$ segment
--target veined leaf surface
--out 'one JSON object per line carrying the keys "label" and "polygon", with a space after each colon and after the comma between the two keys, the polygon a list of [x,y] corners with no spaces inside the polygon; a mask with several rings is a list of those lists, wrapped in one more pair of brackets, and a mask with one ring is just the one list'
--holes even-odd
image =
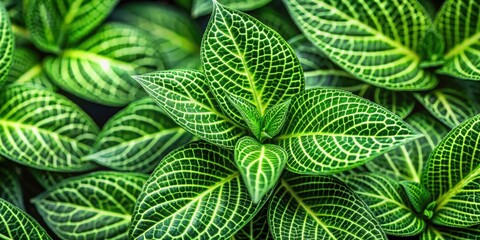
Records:
{"label": "veined leaf surface", "polygon": [[468,239],[469,240],[480,240],[480,226],[476,226],[467,228],[452,228],[446,227],[429,225],[425,230],[420,236],[419,240],[464,240]]}
{"label": "veined leaf surface", "polygon": [[251,13],[253,17],[254,17],[277,32],[285,39],[289,39],[299,34],[300,33],[294,22],[289,17],[285,17],[288,13],[284,8],[279,6],[282,2],[275,2],[270,5],[260,8]]}
{"label": "veined leaf surface", "polygon": [[3,3],[4,2],[0,2],[0,31],[2,32],[0,40],[0,52],[3,54],[0,54],[0,87],[2,86],[8,74],[11,65],[13,52],[14,48],[14,39],[12,31],[11,23],[7,12]]}
{"label": "veined leaf surface", "polygon": [[77,106],[66,98],[50,91],[30,86],[12,85],[0,91],[0,154],[18,163],[38,169],[63,172],[71,172],[87,170],[95,168],[96,164],[81,161],[80,157],[89,152],[98,132],[98,128],[90,117]]}
{"label": "veined leaf surface", "polygon": [[[245,11],[253,10],[261,7],[267,4],[273,0],[215,0],[218,2],[230,8]],[[192,17],[197,17],[202,16],[208,14],[212,11],[213,5],[214,0],[193,0],[192,13]]]}
{"label": "veined leaf surface", "polygon": [[371,97],[374,102],[386,108],[392,112],[399,116],[403,119],[407,117],[413,110],[416,102],[411,94],[407,92],[401,92],[391,91],[379,88],[372,89]]}
{"label": "veined leaf surface", "polygon": [[22,188],[20,182],[20,170],[13,165],[8,164],[4,163],[0,163],[0,198],[1,198],[11,203],[17,207],[21,209],[25,209],[23,198]]}
{"label": "veined leaf surface", "polygon": [[250,221],[261,208],[263,203],[253,204],[247,190],[244,186],[239,172],[235,166],[233,152],[202,142],[195,142],[187,145],[168,155],[158,166],[145,185],[135,207],[130,233],[131,239],[228,239]]}
{"label": "veined leaf surface", "polygon": [[431,210],[433,209],[427,209],[432,202],[431,195],[425,187],[425,186],[418,182],[408,181],[401,181],[399,183],[403,189],[406,195],[407,196],[411,206],[416,212],[422,214],[425,210],[429,211],[427,216],[427,217],[431,217]]}
{"label": "veined leaf surface", "polygon": [[95,172],[90,174],[68,179],[59,183],[47,191],[34,198],[32,201],[49,227],[58,235],[64,239],[128,239],[128,229],[136,200],[148,176],[143,174],[129,173],[103,172]]}
{"label": "veined leaf surface", "polygon": [[279,136],[275,138],[276,142],[286,150],[289,156],[286,167],[291,171],[307,174],[324,174],[335,173],[350,169],[360,165],[387,151],[420,137],[413,128],[408,125],[399,117],[382,107],[367,100],[354,95],[348,92],[334,89],[311,89],[297,95],[292,99],[288,121]]}
{"label": "veined leaf surface", "polygon": [[270,232],[268,224],[268,215],[267,213],[268,207],[264,207],[251,221],[235,234],[232,240],[272,240],[273,238]]}
{"label": "veined leaf surface", "polygon": [[374,216],[370,211],[367,206],[352,190],[339,180],[333,177],[321,176],[303,176],[291,174],[283,177],[279,186],[275,192],[270,202],[268,214],[270,228],[275,239],[360,239],[364,240],[373,239],[387,239],[383,231]]}
{"label": "veined leaf surface", "polygon": [[44,72],[42,68],[42,64],[40,59],[38,55],[33,51],[27,48],[16,48],[13,57],[11,68],[8,75],[7,80],[7,84],[15,83],[22,84],[34,84],[45,88],[51,90],[55,90],[56,87],[52,84]]}
{"label": "veined leaf surface", "polygon": [[232,95],[247,100],[255,106],[263,117],[267,108],[284,101],[304,89],[304,82],[303,71],[299,62],[290,46],[282,39],[280,35],[257,20],[243,13],[225,7],[220,4],[216,4],[202,42],[201,55],[205,73],[212,92],[226,114],[239,124],[245,125],[241,115],[226,97]]}
{"label": "veined leaf surface", "polygon": [[32,175],[39,184],[45,189],[49,189],[54,186],[56,185],[65,179],[68,178],[75,176],[74,173],[64,173],[47,171],[30,168],[29,170]]}
{"label": "veined leaf surface", "polygon": [[415,52],[425,32],[431,24],[431,20],[421,5],[416,1],[376,0],[360,0],[356,1],[336,0],[283,0],[289,10],[292,17],[308,39],[324,52],[327,56],[353,75],[366,82],[376,86],[394,90],[423,90],[433,88],[437,83],[435,76],[419,68],[420,56]]}

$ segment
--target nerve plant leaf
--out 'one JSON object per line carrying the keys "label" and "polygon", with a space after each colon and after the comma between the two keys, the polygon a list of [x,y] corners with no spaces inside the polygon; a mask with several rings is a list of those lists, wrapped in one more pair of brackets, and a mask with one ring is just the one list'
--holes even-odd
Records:
{"label": "nerve plant leaf", "polygon": [[177,125],[165,115],[152,99],[146,98],[132,103],[126,108],[111,118],[105,125],[98,137],[90,154],[81,159],[85,161],[94,161],[100,165],[121,171],[144,172],[151,172],[161,159],[171,151],[185,144],[191,140],[192,136],[182,128]]}
{"label": "nerve plant leaf", "polygon": [[262,120],[262,133],[264,133],[264,137],[272,138],[279,134],[286,122],[288,114],[289,107],[291,102],[290,99],[280,103],[279,103],[272,107],[267,109],[265,115]]}
{"label": "nerve plant leaf", "polygon": [[445,43],[443,38],[437,30],[432,26],[425,34],[422,41],[420,42],[419,51],[420,56],[421,54],[422,60],[420,66],[424,68],[440,66],[445,63],[443,56],[445,49]]}
{"label": "nerve plant leaf", "polygon": [[8,75],[7,80],[7,84],[15,83],[22,84],[34,84],[45,88],[51,90],[55,90],[56,88],[51,82],[43,70],[41,61],[38,55],[33,51],[27,48],[16,48],[13,57],[11,68]]}
{"label": "nerve plant leaf", "polygon": [[252,220],[240,230],[235,234],[232,240],[273,240],[270,231],[268,224],[268,207],[264,207],[260,212],[258,212]]}
{"label": "nerve plant leaf", "polygon": [[288,152],[290,158],[287,162],[287,169],[298,173],[319,174],[327,174],[336,173],[359,166],[385,152],[420,137],[413,128],[408,125],[400,118],[384,108],[365,99],[356,96],[349,92],[333,89],[311,89],[297,95],[292,98],[288,120],[282,132],[274,140]]}
{"label": "nerve plant leaf", "polygon": [[67,178],[73,177],[75,173],[64,173],[47,171],[30,168],[29,170],[32,175],[39,184],[45,189],[49,189],[56,185],[62,181]]}
{"label": "nerve plant leaf", "polygon": [[445,40],[446,52],[444,56],[446,63],[438,72],[459,78],[475,80],[480,80],[480,3],[476,0],[447,0],[442,7],[435,19],[435,26],[438,30]]}
{"label": "nerve plant leaf", "polygon": [[25,209],[23,198],[22,188],[20,182],[20,169],[13,165],[4,163],[0,163],[0,198],[5,200],[11,203],[17,207],[21,209]]}
{"label": "nerve plant leaf", "polygon": [[90,162],[81,161],[80,157],[89,152],[98,132],[98,128],[88,115],[73,103],[64,97],[44,89],[19,85],[11,85],[0,91],[0,154],[18,163],[38,169],[63,172],[72,172],[93,169],[96,165]]}
{"label": "nerve plant leaf", "polygon": [[421,58],[416,52],[423,35],[431,24],[431,20],[421,5],[417,1],[373,0],[344,1],[332,0],[283,0],[289,10],[292,17],[308,39],[324,52],[328,57],[350,73],[360,79],[373,85],[394,90],[424,90],[433,88],[437,83],[436,78],[431,74],[419,68]]}
{"label": "nerve plant leaf", "polygon": [[245,125],[242,117],[226,97],[232,95],[245,100],[253,104],[263,117],[267,108],[284,101],[304,89],[304,83],[303,72],[299,62],[290,46],[282,39],[280,35],[257,20],[243,13],[225,7],[220,4],[216,4],[202,42],[201,55],[205,74],[213,94],[226,114],[239,124]]}
{"label": "nerve plant leaf", "polygon": [[259,111],[256,107],[256,106],[242,98],[239,98],[235,96],[231,95],[227,97],[230,102],[240,114],[248,127],[253,134],[257,139],[260,139],[260,137],[262,130],[262,117]]}
{"label": "nerve plant leaf", "polygon": [[2,199],[0,199],[0,210],[1,214],[0,221],[0,238],[3,239],[13,240],[15,239],[48,240],[52,239],[40,225],[38,222],[29,215],[13,205]]}
{"label": "nerve plant leaf", "polygon": [[194,135],[211,143],[224,147],[233,149],[238,139],[243,136],[244,130],[233,122],[226,116],[222,112],[215,99],[208,87],[204,74],[198,71],[190,70],[173,70],[146,74],[134,77],[138,82],[156,102],[163,112],[169,116],[179,125]]}
{"label": "nerve plant leaf", "polygon": [[[429,204],[431,204],[432,200],[430,192],[426,189],[424,185],[420,184],[419,182],[407,181],[398,182],[406,194],[411,205],[414,210],[418,213],[423,214],[425,210],[430,211],[432,210],[430,209],[426,209]],[[427,214],[430,215],[425,217],[431,217],[430,213]],[[434,204],[430,205],[434,207]]]}
{"label": "nerve plant leaf", "polygon": [[474,240],[480,240],[480,225],[475,226],[467,228],[454,228],[438,226],[430,225],[425,230],[420,236],[419,240],[467,240],[465,239]]}
{"label": "nerve plant leaf", "polygon": [[212,11],[213,1],[218,2],[230,8],[238,10],[247,11],[256,9],[268,4],[271,0],[193,0],[192,13],[192,17],[197,17],[202,16],[208,14]]}
{"label": "nerve plant leaf", "polygon": [[432,222],[438,225],[456,227],[467,227],[480,224],[480,194],[477,187],[480,183],[480,114],[461,124],[448,133],[432,152],[422,175],[422,184],[424,184],[436,202],[436,207],[433,214]]}
{"label": "nerve plant leaf", "polygon": [[386,108],[392,112],[399,116],[403,119],[407,117],[413,110],[415,106],[415,102],[413,97],[410,93],[406,92],[390,91],[385,89],[379,88],[375,88],[371,90],[371,94],[368,94],[363,97],[368,97],[372,99],[376,103]]}
{"label": "nerve plant leaf", "polygon": [[425,221],[420,217],[416,213],[410,206],[402,186],[396,181],[384,176],[370,173],[371,174],[356,174],[348,176],[343,180],[362,198],[369,207],[373,214],[379,222],[386,234],[396,236],[414,236],[422,232],[426,225]]}
{"label": "nerve plant leaf", "polygon": [[367,206],[352,190],[339,180],[333,177],[321,176],[303,176],[291,174],[282,179],[279,186],[275,192],[269,206],[269,225],[275,239],[374,239],[387,239],[383,231],[374,216],[370,211]]}
{"label": "nerve plant leaf", "polygon": [[136,28],[127,25],[115,23],[110,23],[103,26],[90,37],[74,48],[65,49],[58,57],[48,57],[45,62],[45,70],[52,80],[63,89],[82,98],[98,103],[111,106],[123,106],[144,96],[142,89],[130,76],[152,71],[163,68],[163,64],[156,46],[147,35]]}
{"label": "nerve plant leaf", "polygon": [[137,239],[228,239],[250,221],[257,212],[262,208],[263,204],[254,204],[251,200],[247,190],[242,183],[241,177],[234,163],[234,155],[232,151],[225,150],[207,143],[198,142],[192,143],[169,154],[158,166],[145,185],[137,201],[130,230],[130,239]]}
{"label": "nerve plant leaf", "polygon": [[136,200],[147,178],[148,175],[132,173],[102,172],[96,172],[89,174],[72,178],[61,182],[32,200],[40,214],[50,228],[59,236],[63,239],[127,239],[128,229]]}
{"label": "nerve plant leaf", "polygon": [[2,32],[0,40],[0,52],[3,54],[0,54],[0,87],[2,86],[8,74],[11,65],[13,52],[14,48],[14,37],[12,31],[11,23],[7,12],[3,3],[4,2],[0,2],[0,31]]}

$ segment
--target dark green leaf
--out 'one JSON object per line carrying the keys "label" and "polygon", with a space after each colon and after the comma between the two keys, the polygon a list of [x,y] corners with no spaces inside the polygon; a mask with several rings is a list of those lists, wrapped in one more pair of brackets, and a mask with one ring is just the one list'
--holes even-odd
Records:
{"label": "dark green leaf", "polygon": [[29,215],[13,205],[2,199],[0,199],[0,239],[13,240],[19,239],[38,240],[51,240],[51,238],[35,219],[34,219]]}
{"label": "dark green leaf", "polygon": [[2,163],[0,166],[0,198],[1,198],[11,203],[17,207],[21,209],[25,209],[23,197],[22,189],[20,181],[20,169],[19,169],[13,165]]}
{"label": "dark green leaf", "polygon": [[213,2],[218,2],[228,7],[239,10],[246,11],[253,10],[261,7],[267,4],[273,0],[193,0],[192,12],[192,16],[197,17],[202,16],[208,14],[212,11],[213,6]]}
{"label": "dark green leaf", "polygon": [[431,195],[425,187],[425,186],[417,182],[409,181],[400,181],[402,182],[398,182],[405,192],[411,205],[416,212],[422,214],[423,214],[423,212],[432,201]]}
{"label": "dark green leaf", "polygon": [[30,84],[34,84],[45,88],[51,90],[55,90],[56,87],[52,84],[44,72],[42,68],[42,64],[40,59],[38,55],[33,51],[27,48],[16,48],[13,57],[12,65],[7,78],[7,83]]}
{"label": "dark green leaf", "polygon": [[11,23],[7,12],[3,3],[4,2],[0,2],[0,29],[1,33],[0,44],[0,86],[1,88],[7,76],[11,65],[13,52],[14,48],[14,36],[13,36]]}

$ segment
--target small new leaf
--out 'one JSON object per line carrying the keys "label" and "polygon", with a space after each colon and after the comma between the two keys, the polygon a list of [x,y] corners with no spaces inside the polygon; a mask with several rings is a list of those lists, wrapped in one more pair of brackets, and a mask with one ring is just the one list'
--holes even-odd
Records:
{"label": "small new leaf", "polygon": [[272,138],[279,134],[285,124],[286,120],[287,120],[288,112],[291,101],[290,99],[287,100],[272,107],[267,110],[265,115],[262,120],[262,133],[266,133],[261,135],[268,138]]}
{"label": "small new leaf", "polygon": [[432,202],[432,198],[431,195],[425,187],[425,186],[417,182],[409,181],[403,181],[399,182],[399,183],[401,187],[402,187],[406,194],[410,203],[416,212],[422,214],[426,209],[427,211],[427,206]]}
{"label": "small new leaf", "polygon": [[419,49],[419,53],[422,58],[420,65],[420,67],[426,68],[440,66],[444,64],[445,60],[444,61],[443,56],[445,49],[445,43],[443,38],[434,27],[431,27],[425,34],[422,41],[420,42]]}
{"label": "small new leaf", "polygon": [[260,113],[257,108],[253,104],[246,100],[229,94],[228,99],[230,102],[237,110],[240,113],[250,130],[257,139],[260,139],[262,128],[262,117]]}

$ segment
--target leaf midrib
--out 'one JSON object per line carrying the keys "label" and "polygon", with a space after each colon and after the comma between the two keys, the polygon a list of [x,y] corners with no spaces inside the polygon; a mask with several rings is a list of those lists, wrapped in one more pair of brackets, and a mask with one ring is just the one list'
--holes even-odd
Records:
{"label": "leaf midrib", "polygon": [[466,39],[462,42],[451,49],[445,54],[444,58],[447,60],[456,56],[457,55],[462,53],[472,45],[477,44],[479,43],[480,39],[480,32],[478,32],[472,36],[471,37]]}
{"label": "leaf midrib", "polygon": [[92,60],[97,63],[101,64],[103,62],[107,62],[113,64],[117,67],[118,67],[132,71],[136,69],[141,67],[140,65],[122,61],[112,58],[100,55],[96,53],[90,52],[86,50],[72,49],[67,49],[62,52],[61,56],[76,59],[83,59]]}
{"label": "leaf midrib", "polygon": [[42,64],[37,64],[29,69],[23,74],[19,77],[17,79],[15,82],[18,83],[22,83],[26,82],[36,76],[41,73],[42,69]]}
{"label": "leaf midrib", "polygon": [[406,135],[402,135],[382,136],[365,136],[359,135],[343,134],[339,134],[323,132],[307,132],[305,133],[301,132],[299,133],[294,133],[285,135],[281,135],[275,138],[276,141],[292,138],[297,138],[311,136],[322,136],[339,137],[343,137],[364,138],[373,138],[378,139],[391,138],[395,138],[399,137],[406,138],[414,139],[422,137],[423,135],[418,134]]}
{"label": "leaf midrib", "polygon": [[46,199],[34,199],[33,198],[32,203],[37,204],[42,204],[42,202],[52,205],[62,205],[89,212],[95,212],[105,216],[115,217],[117,218],[124,219],[121,221],[126,221],[130,222],[131,216],[133,215],[125,213],[123,214],[121,213],[113,212],[97,208],[93,208],[72,203],[55,201],[50,200]]}

